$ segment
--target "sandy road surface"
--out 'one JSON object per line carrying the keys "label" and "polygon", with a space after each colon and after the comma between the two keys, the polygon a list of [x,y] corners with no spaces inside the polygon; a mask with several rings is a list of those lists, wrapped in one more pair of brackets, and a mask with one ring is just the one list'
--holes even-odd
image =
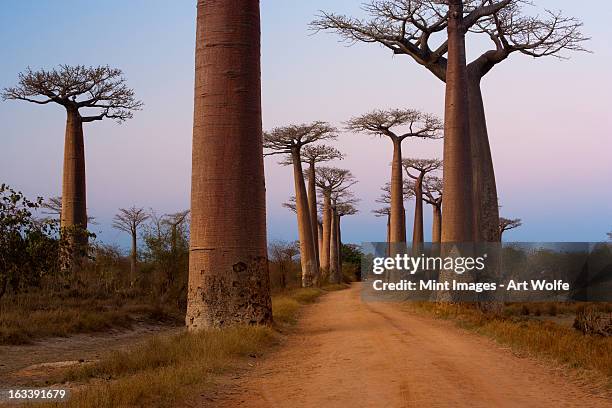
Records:
{"label": "sandy road surface", "polygon": [[488,340],[456,328],[452,324],[417,316],[401,311],[395,303],[361,303],[358,285],[354,285],[351,289],[332,293],[323,297],[321,301],[307,308],[298,329],[278,352],[263,360],[243,377],[223,386],[218,394],[198,405],[228,407],[461,407],[612,407],[612,401],[590,395],[580,388],[531,360],[517,357]]}

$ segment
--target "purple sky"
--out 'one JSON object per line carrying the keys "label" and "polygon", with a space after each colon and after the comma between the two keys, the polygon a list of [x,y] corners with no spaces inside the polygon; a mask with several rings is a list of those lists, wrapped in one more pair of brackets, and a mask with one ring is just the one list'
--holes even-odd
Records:
{"label": "purple sky", "polygon": [[[195,23],[195,1],[171,2],[160,0],[107,1],[103,7],[86,8],[81,1],[28,1],[6,4],[0,17],[1,56],[0,87],[11,86],[25,66],[49,68],[61,63],[93,65],[104,64],[120,67],[146,107],[123,126],[109,121],[85,125],[89,211],[101,224],[93,227],[103,241],[125,244],[128,238],[109,227],[116,208],[134,205],[154,208],[159,214],[188,208],[193,97],[193,59]],[[609,113],[612,82],[607,72],[612,64],[610,47],[612,6],[608,1],[589,8],[576,1],[535,0],[538,5],[561,10],[584,21],[584,33],[594,38],[587,44],[592,53],[572,54],[570,61],[514,55],[488,75],[483,84],[490,137],[503,216],[523,218],[524,226],[507,234],[507,241],[599,241],[612,229],[612,159],[612,123]],[[323,119],[339,126],[350,117],[378,108],[410,107],[441,115],[443,108],[444,85],[407,56],[395,56],[375,45],[345,46],[332,34],[311,35],[306,26],[319,9],[359,14],[358,2],[350,0],[319,0],[306,2],[262,0],[262,51],[264,128]],[[61,108],[8,101],[0,104],[0,179],[31,196],[60,195],[65,115]],[[361,200],[359,215],[345,219],[343,239],[353,242],[385,240],[385,222],[371,215],[380,187],[389,178],[391,153],[389,140],[344,133],[335,144],[348,158],[333,164],[350,169],[360,181],[354,191]],[[269,239],[296,239],[295,216],[280,205],[292,194],[291,169],[276,164],[278,157],[266,158]],[[405,157],[442,157],[442,141],[412,141],[404,145]],[[483,44],[470,38],[468,52],[473,56],[482,49]],[[426,240],[429,236],[429,209],[426,205]]]}

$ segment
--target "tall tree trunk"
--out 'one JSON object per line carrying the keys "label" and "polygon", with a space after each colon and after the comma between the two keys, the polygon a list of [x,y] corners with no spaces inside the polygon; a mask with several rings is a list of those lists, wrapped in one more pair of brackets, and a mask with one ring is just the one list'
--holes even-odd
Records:
{"label": "tall tree trunk", "polygon": [[415,247],[423,244],[424,240],[423,221],[423,194],[422,187],[423,177],[421,174],[415,181],[414,193],[415,191],[415,208],[414,219],[413,232],[412,243],[413,247]]}
{"label": "tall tree trunk", "polygon": [[387,238],[386,243],[387,241],[386,250],[386,255],[389,256],[390,256],[390,250],[391,244],[390,246],[391,238],[391,229],[390,218],[390,214],[388,214],[387,217]]}
{"label": "tall tree trunk", "polygon": [[315,254],[316,264],[319,265],[319,258],[318,239],[319,241],[318,232],[317,200],[316,192],[315,173],[315,162],[311,161],[309,164],[308,196],[308,202],[310,214],[310,218],[312,230],[313,239],[315,244]]}
{"label": "tall tree trunk", "polygon": [[486,118],[480,84],[481,78],[480,74],[468,70],[468,90],[470,133],[472,155],[473,199],[475,215],[474,219],[475,241],[480,242],[497,242],[501,240],[499,233],[499,208],[494,170],[488,136]]}
{"label": "tall tree trunk", "polygon": [[332,214],[331,205],[331,192],[327,191],[324,191],[323,210],[323,224],[322,228],[323,230],[322,246],[322,250],[320,254],[322,272],[329,275],[330,265],[330,255],[331,221]]}
{"label": "tall tree trunk", "polygon": [[272,322],[266,238],[265,185],[263,160],[261,109],[260,32],[259,0],[246,0],[235,2],[212,0],[199,0],[197,10],[194,121],[192,159],[191,228],[188,299],[186,324],[191,331],[234,324],[268,324]]}
{"label": "tall tree trunk", "polygon": [[444,210],[442,216],[442,242],[471,242],[474,238],[473,220],[472,167],[468,112],[467,75],[465,48],[465,30],[463,26],[463,0],[449,0],[448,40],[448,60],[446,78],[445,116],[444,165],[443,187],[444,191]]}
{"label": "tall tree trunk", "polygon": [[330,264],[329,283],[339,283],[340,279],[338,267],[338,245],[337,231],[338,233],[337,224],[337,213],[335,208],[332,208],[331,214],[330,243]]}
{"label": "tall tree trunk", "polygon": [[74,244],[79,245],[86,244],[86,235],[77,230],[87,230],[86,193],[86,178],[84,145],[82,121],[77,109],[67,109],[67,116],[65,136],[62,193],[62,204],[60,222],[62,229],[68,229],[75,240]]}
{"label": "tall tree trunk", "polygon": [[130,285],[132,288],[135,284],[137,276],[137,232],[135,228],[131,232],[132,245],[131,249],[130,266]]}
{"label": "tall tree trunk", "polygon": [[319,223],[317,217],[317,221],[318,241],[318,248],[319,260],[320,273],[321,275],[322,271],[323,268],[321,264],[320,256],[323,246],[323,227],[322,223]]}
{"label": "tall tree trunk", "polygon": [[310,214],[306,189],[299,150],[293,149],[292,155],[294,174],[296,205],[296,210],[298,222],[298,233],[300,244],[300,251],[302,274],[302,287],[310,287],[318,283],[319,277],[318,264],[316,260],[315,249],[315,241],[313,240],[312,225],[310,218]]}
{"label": "tall tree trunk", "polygon": [[432,205],[433,212],[432,223],[432,243],[440,243],[441,239],[442,219],[441,210],[440,206]]}
{"label": "tall tree trunk", "polygon": [[343,263],[342,254],[342,248],[341,227],[341,217],[339,214],[337,217],[337,222],[336,226],[337,232],[336,237],[337,237],[338,259],[338,272],[341,280],[342,282],[342,261]]}
{"label": "tall tree trunk", "polygon": [[393,155],[391,181],[390,192],[391,207],[390,212],[390,243],[401,243],[406,242],[405,215],[403,203],[403,187],[401,139],[393,138]]}

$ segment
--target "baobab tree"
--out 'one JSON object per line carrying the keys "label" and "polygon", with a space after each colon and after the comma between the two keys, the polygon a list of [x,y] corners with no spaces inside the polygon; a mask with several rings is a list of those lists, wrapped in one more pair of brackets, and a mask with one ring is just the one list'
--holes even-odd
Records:
{"label": "baobab tree", "polygon": [[438,177],[430,176],[425,178],[423,185],[423,200],[432,206],[432,243],[441,243],[442,217],[443,181]]}
{"label": "baobab tree", "polygon": [[439,170],[442,166],[442,162],[437,159],[421,159],[409,158],[403,160],[402,163],[407,175],[413,180],[413,192],[415,199],[415,207],[412,242],[414,246],[419,244],[423,244],[424,240],[423,223],[423,186],[425,177],[430,173]]}
{"label": "baobab tree", "polygon": [[469,130],[468,94],[465,37],[467,30],[467,26],[464,20],[463,0],[448,0],[447,39],[447,59],[444,127],[444,149],[443,158],[446,169],[443,176],[443,187],[445,194],[444,211],[442,215],[442,242],[469,242],[475,240],[473,193],[472,154]]}
{"label": "baobab tree", "polygon": [[330,243],[330,283],[340,283],[342,280],[342,254],[341,221],[342,217],[357,214],[356,204],[360,201],[353,197],[353,194],[347,191],[332,195],[332,227]]}
{"label": "baobab tree", "polygon": [[140,225],[148,219],[149,219],[149,214],[142,208],[137,208],[133,206],[129,208],[120,208],[118,213],[114,216],[113,223],[113,228],[129,233],[131,237],[130,269],[130,286],[134,286],[137,278],[137,235]]}
{"label": "baobab tree", "polygon": [[309,124],[293,125],[275,128],[270,131],[264,133],[264,146],[268,151],[266,155],[284,154],[289,155],[293,167],[298,228],[302,274],[302,287],[310,287],[318,284],[319,276],[319,267],[316,256],[316,243],[314,237],[307,194],[302,166],[302,148],[307,145],[319,141],[337,138],[337,129],[324,122],[318,121]]}
{"label": "baobab tree", "polygon": [[235,324],[270,324],[272,319],[267,251],[265,189],[262,139],[260,47],[260,17],[258,0],[246,0],[238,2],[199,0],[197,6],[197,19],[195,63],[194,114],[192,161],[191,211],[189,273],[186,325],[192,331]]}
{"label": "baobab tree", "polygon": [[[546,11],[542,13],[532,13],[529,9],[533,4],[522,0],[491,0],[487,1],[465,1],[463,31],[474,33],[473,40],[480,45],[479,36],[491,41],[492,47],[479,55],[467,65],[468,97],[472,162],[472,177],[477,241],[498,241],[498,201],[481,88],[481,80],[496,66],[506,60],[513,54],[520,54],[537,58],[546,56],[563,57],[563,51],[584,51],[582,43],[588,39],[580,32],[582,23],[576,19],[563,16],[560,12]],[[452,15],[449,11],[449,1],[427,0],[410,1],[404,0],[373,0],[362,6],[368,16],[362,19],[338,14],[323,12],[310,26],[315,30],[327,30],[336,32],[342,39],[352,43],[361,42],[378,44],[390,50],[395,55],[407,55],[443,82],[447,81],[449,37],[444,35]]]}
{"label": "baobab tree", "polygon": [[518,218],[516,219],[510,219],[502,217],[500,217],[499,227],[499,231],[500,241],[502,240],[503,234],[505,232],[509,230],[517,228],[521,226],[522,226],[522,220]]}
{"label": "baobab tree", "polygon": [[402,163],[402,142],[407,138],[412,137],[424,139],[437,139],[441,137],[442,123],[436,116],[409,109],[393,109],[389,110],[377,110],[361,116],[353,118],[347,122],[346,130],[390,138],[393,145],[393,154],[391,176],[391,188],[390,243],[402,243],[406,241],[405,215],[402,191],[403,186]]}
{"label": "baobab tree", "polygon": [[[391,183],[387,182],[381,189],[382,193],[380,197],[375,201],[386,206],[372,211],[376,217],[387,216],[387,238],[386,242],[390,244],[390,217],[391,211],[390,207],[391,199]],[[403,190],[402,188],[403,198],[404,202],[411,199],[414,195],[413,189],[409,180],[403,180]],[[405,225],[405,216],[403,219]]]}
{"label": "baobab tree", "polygon": [[87,229],[85,157],[84,149],[83,124],[106,119],[112,119],[120,123],[132,117],[134,111],[141,109],[142,103],[135,98],[134,91],[127,86],[121,70],[107,66],[92,67],[60,65],[57,69],[32,71],[29,67],[19,75],[19,81],[15,87],[5,88],[2,93],[3,100],[20,100],[42,105],[53,103],[63,106],[67,116],[65,135],[61,215],[60,225],[63,231],[70,231],[73,240],[80,245],[86,244],[87,234],[81,233]]}
{"label": "baobab tree", "polygon": [[[315,250],[316,260],[319,265],[319,252],[317,242],[319,241],[318,226],[318,214],[315,179],[316,165],[319,163],[335,160],[339,160],[343,159],[342,153],[338,150],[330,146],[322,145],[307,145],[302,150],[301,154],[302,162],[307,165],[309,170],[307,174],[308,183],[307,194],[313,237],[315,244]],[[290,155],[282,164],[287,165],[292,165],[292,159]]]}
{"label": "baobab tree", "polygon": [[321,166],[317,168],[315,176],[315,181],[323,196],[322,215],[322,249],[320,254],[321,264],[321,269],[323,273],[329,273],[331,262],[330,257],[332,222],[332,194],[336,194],[346,190],[356,183],[352,174],[349,170]]}

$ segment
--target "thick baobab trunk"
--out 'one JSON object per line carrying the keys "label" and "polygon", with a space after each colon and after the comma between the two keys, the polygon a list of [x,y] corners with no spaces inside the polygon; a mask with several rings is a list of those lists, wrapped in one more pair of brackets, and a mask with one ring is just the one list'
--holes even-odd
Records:
{"label": "thick baobab trunk", "polygon": [[62,229],[66,229],[75,239],[75,244],[86,244],[86,235],[82,233],[87,227],[86,198],[86,178],[84,144],[82,120],[77,110],[67,109],[67,116],[65,136],[62,193],[61,224]]}
{"label": "thick baobab trunk", "polygon": [[191,227],[188,300],[186,322],[189,331],[235,324],[269,324],[272,320],[266,236],[265,187],[263,160],[261,113],[260,34],[259,0],[245,0],[238,2],[198,0],[197,16],[194,121],[192,158]]}
{"label": "thick baobab trunk", "polygon": [[492,159],[487,130],[486,118],[480,84],[481,79],[480,74],[468,72],[468,93],[470,132],[472,155],[472,169],[474,202],[474,221],[475,241],[480,242],[497,242],[501,240],[499,236],[499,209],[494,169]]}
{"label": "thick baobab trunk", "polygon": [[338,219],[335,207],[331,212],[330,244],[330,265],[329,282],[333,284],[336,283],[340,283],[340,278],[338,266],[338,250],[339,252],[337,233],[338,231],[337,224]]}
{"label": "thick baobab trunk", "polygon": [[418,245],[422,245],[424,241],[423,220],[423,192],[422,190],[423,176],[419,176],[415,183],[414,191],[415,193],[415,209],[413,231],[412,244],[414,248]]}
{"label": "thick baobab trunk", "polygon": [[318,242],[319,238],[318,229],[317,202],[316,192],[315,173],[315,163],[310,161],[309,166],[308,193],[308,204],[309,208],[313,239],[315,244],[315,257],[317,265],[319,265],[319,256]]}
{"label": "thick baobab trunk", "polygon": [[473,221],[472,167],[468,112],[467,75],[465,48],[465,30],[463,26],[463,4],[461,0],[450,0],[449,5],[448,36],[448,58],[446,78],[445,116],[444,163],[443,187],[444,191],[444,210],[442,216],[442,242],[472,242],[474,238]]}
{"label": "thick baobab trunk", "polygon": [[321,266],[322,272],[328,274],[330,269],[330,245],[332,216],[331,201],[331,192],[327,191],[324,191],[323,209],[322,210],[323,214],[322,236],[323,234],[322,243],[322,250],[320,253]]}
{"label": "thick baobab trunk", "polygon": [[393,155],[391,181],[390,192],[390,238],[390,243],[401,243],[406,242],[405,215],[403,204],[403,188],[401,138],[393,138]]}
{"label": "thick baobab trunk", "polygon": [[137,278],[137,233],[135,229],[131,233],[131,238],[132,244],[131,248],[130,267],[130,286],[134,286],[136,282]]}
{"label": "thick baobab trunk", "polygon": [[300,251],[302,274],[302,287],[310,287],[317,284],[319,279],[319,275],[318,264],[316,260],[315,247],[315,242],[313,239],[313,232],[304,178],[299,150],[295,149],[292,153],[294,176],[297,218],[298,220],[298,233],[300,244]]}

